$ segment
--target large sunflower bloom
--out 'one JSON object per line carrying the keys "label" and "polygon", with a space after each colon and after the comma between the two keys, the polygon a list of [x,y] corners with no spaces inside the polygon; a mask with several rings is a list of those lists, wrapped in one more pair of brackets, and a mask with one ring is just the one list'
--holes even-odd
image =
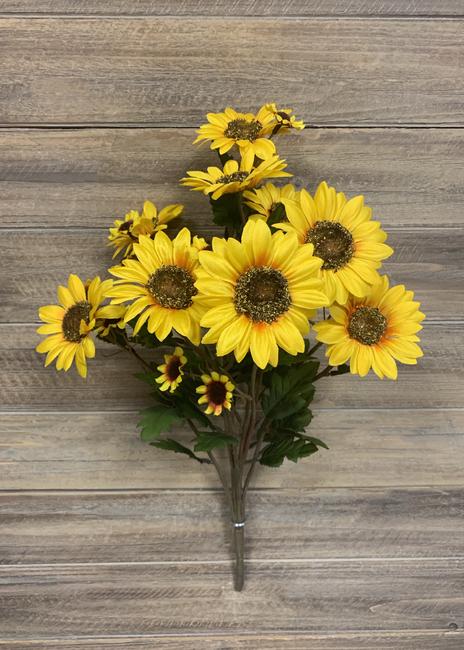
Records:
{"label": "large sunflower bloom", "polygon": [[275,122],[275,117],[264,105],[257,114],[249,113],[240,113],[229,107],[221,113],[207,113],[208,123],[201,126],[197,132],[199,134],[194,143],[195,144],[203,140],[211,140],[210,149],[218,149],[221,155],[227,152],[236,144],[242,155],[248,152],[264,160],[276,153],[275,144],[267,138],[272,132]]}
{"label": "large sunflower bloom", "polygon": [[363,377],[372,369],[381,378],[397,379],[396,361],[406,364],[416,364],[419,357],[424,356],[418,344],[419,338],[416,333],[422,329],[421,322],[425,317],[419,310],[420,303],[413,300],[414,295],[412,291],[407,291],[403,284],[390,288],[387,276],[382,276],[376,284],[370,288],[369,294],[361,299],[352,296],[344,306],[334,305],[330,308],[331,319],[317,323],[314,327],[317,332],[317,339],[329,345],[326,352],[330,365],[339,365],[350,361],[350,371]]}
{"label": "large sunflower bloom", "polygon": [[201,321],[201,325],[209,329],[201,341],[206,344],[216,343],[218,357],[233,352],[238,362],[242,361],[249,350],[257,367],[264,368],[268,363],[277,366],[279,346],[294,356],[305,349],[303,336],[309,332],[308,318],[314,309],[329,304],[318,275],[322,260],[313,256],[313,245],[300,246],[295,234],[272,233],[263,220],[249,220],[245,225],[240,242],[233,238],[225,239],[213,238],[212,251],[200,251],[200,268],[196,285],[200,291],[199,300],[208,309]]}
{"label": "large sunflower bloom", "polygon": [[235,160],[230,160],[225,163],[223,169],[213,166],[207,168],[207,172],[199,171],[187,171],[188,177],[181,178],[181,183],[192,188],[192,190],[201,191],[206,195],[210,194],[214,200],[227,193],[235,193],[254,187],[265,178],[290,177],[290,173],[283,171],[287,166],[286,162],[275,155],[261,162],[257,167],[253,167],[254,156],[246,154],[242,158],[240,164]]}
{"label": "large sunflower bloom", "polygon": [[262,219],[273,222],[281,219],[286,218],[285,206],[282,202],[282,199],[289,199],[295,201],[299,201],[299,193],[294,186],[290,183],[282,187],[277,187],[272,183],[269,182],[259,188],[252,190],[248,190],[243,193],[243,197],[245,202],[254,212],[250,215],[249,219]]}
{"label": "large sunflower bloom", "polygon": [[166,229],[169,222],[177,217],[182,213],[183,205],[177,204],[171,204],[166,206],[159,211],[153,203],[148,200],[144,202],[142,215],[137,210],[132,210],[126,214],[124,220],[115,220],[114,225],[109,230],[109,241],[108,245],[115,248],[113,259],[124,249],[124,256],[129,256],[132,252],[134,242],[137,242],[140,235],[148,235],[153,237],[156,232]]}
{"label": "large sunflower bloom", "polygon": [[312,243],[314,247],[314,254],[323,260],[321,273],[325,291],[331,302],[345,303],[350,293],[358,297],[366,296],[369,289],[379,278],[377,271],[382,261],[391,255],[393,251],[385,242],[387,236],[378,222],[371,220],[372,209],[364,205],[363,196],[357,196],[347,200],[344,194],[322,182],[317,189],[314,198],[305,190],[301,190],[299,203],[283,199],[289,223],[275,224],[283,230],[296,232],[301,243]]}
{"label": "large sunflower bloom", "polygon": [[44,306],[39,309],[39,317],[45,324],[39,327],[37,332],[48,336],[36,347],[37,352],[46,354],[45,367],[56,359],[56,370],[69,370],[74,360],[79,374],[85,378],[87,374],[86,358],[93,358],[95,354],[95,344],[90,335],[93,330],[98,331],[102,320],[120,317],[120,309],[111,305],[101,306],[114,282],[110,279],[102,282],[98,276],[85,285],[77,275],[70,274],[67,286],[59,286],[57,292],[59,305],[52,305]]}
{"label": "large sunflower bloom", "polygon": [[208,404],[205,413],[209,415],[211,414],[217,416],[221,415],[223,408],[230,410],[232,405],[233,391],[236,388],[227,375],[221,375],[213,370],[210,375],[204,374],[201,377],[203,383],[196,388],[196,392],[202,395],[198,400],[198,404]]}
{"label": "large sunflower bloom", "polygon": [[131,303],[125,314],[125,324],[138,316],[134,328],[135,335],[146,321],[149,333],[154,333],[159,340],[164,340],[173,329],[196,344],[200,342],[200,331],[199,322],[202,312],[195,300],[197,290],[194,284],[198,265],[198,249],[191,245],[191,236],[188,228],[183,228],[172,242],[164,232],[158,232],[153,239],[143,235],[133,247],[135,259],[125,259],[120,266],[111,267],[110,272],[119,279],[109,293],[113,304]]}

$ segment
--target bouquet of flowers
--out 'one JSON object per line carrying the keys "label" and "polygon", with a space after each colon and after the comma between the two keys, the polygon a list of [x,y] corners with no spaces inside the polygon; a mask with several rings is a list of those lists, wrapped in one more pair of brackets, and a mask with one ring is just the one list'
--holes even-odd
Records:
{"label": "bouquet of flowers", "polygon": [[[140,379],[151,385],[153,404],[140,414],[141,439],[158,448],[186,455],[195,461],[214,465],[231,509],[236,590],[242,590],[244,578],[244,538],[246,494],[257,464],[278,467],[287,459],[293,462],[316,453],[326,443],[306,432],[312,417],[310,406],[319,379],[348,372],[364,377],[371,370],[381,379],[397,379],[397,362],[414,365],[422,355],[418,336],[424,316],[412,292],[402,285],[390,286],[388,277],[379,273],[382,262],[394,252],[385,242],[387,236],[360,195],[350,199],[323,181],[313,194],[292,184],[276,185],[268,180],[290,177],[285,160],[278,157],[274,137],[305,127],[290,109],[282,109],[267,103],[255,114],[226,109],[221,113],[209,113],[194,142],[209,141],[219,160],[204,171],[189,171],[180,183],[209,197],[213,222],[223,235],[208,240],[183,228],[174,231],[171,223],[179,218],[184,206],[174,203],[159,210],[147,200],[141,213],[133,209],[109,229],[109,244],[120,261],[108,270],[114,279],[83,280],[71,273],[67,286],[58,286],[58,305],[43,306],[39,311],[42,339],[36,351],[46,354],[45,366],[55,361],[57,370],[69,370],[74,362],[79,375],[87,377],[87,360],[95,356],[94,336],[131,354],[141,363]],[[179,425],[191,429],[191,443],[181,442],[170,429]],[[326,360],[322,368],[319,350],[324,345]]]}

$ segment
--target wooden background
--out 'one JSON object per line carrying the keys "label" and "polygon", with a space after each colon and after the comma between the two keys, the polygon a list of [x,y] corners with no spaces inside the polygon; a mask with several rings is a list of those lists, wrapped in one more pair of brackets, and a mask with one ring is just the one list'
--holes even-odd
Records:
{"label": "wooden background", "polygon": [[[464,406],[464,280],[464,2],[460,0],[158,0],[0,0],[0,384],[1,388],[0,455],[0,650],[212,649],[339,650],[456,650],[464,648]],[[312,430],[332,448],[300,464],[258,471],[250,496],[246,590],[239,595],[232,590],[226,516],[214,471],[141,444],[135,430],[137,410],[148,402],[144,388],[131,377],[132,362],[103,348],[91,367],[88,381],[44,369],[34,350],[38,305],[52,301],[54,289],[72,271],[88,276],[105,269],[110,259],[104,242],[108,223],[148,197],[160,204],[175,200],[186,203],[187,224],[205,229],[206,202],[176,184],[186,170],[206,163],[209,153],[190,144],[206,110],[221,110],[227,103],[246,110],[272,100],[293,106],[311,127],[281,142],[298,181],[313,186],[323,177],[350,195],[362,192],[388,230],[396,251],[386,270],[415,289],[428,317],[423,336],[425,358],[418,367],[403,368],[398,383],[343,377],[321,381]]]}

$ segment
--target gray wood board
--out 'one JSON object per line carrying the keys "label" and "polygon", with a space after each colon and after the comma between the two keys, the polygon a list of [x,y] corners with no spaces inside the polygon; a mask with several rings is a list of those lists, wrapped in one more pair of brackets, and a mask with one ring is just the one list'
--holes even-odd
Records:
{"label": "gray wood board", "polygon": [[[227,561],[230,557],[231,526],[223,495],[216,491],[159,490],[150,492],[105,492],[0,493],[0,519],[3,525],[0,545],[0,564],[84,563],[142,561]],[[246,554],[251,559],[305,559],[415,558],[464,555],[463,488],[437,488],[262,490],[249,492],[246,529]],[[311,473],[309,462],[305,467]]]}
{"label": "gray wood board", "polygon": [[450,558],[416,560],[388,559],[292,562],[268,561],[247,562],[247,583],[243,593],[233,592],[230,563],[116,564],[25,566],[0,566],[0,633],[4,639],[10,637],[125,634],[163,632],[265,631],[324,631],[343,632],[359,630],[435,630],[445,632],[450,623],[461,622],[464,603],[462,584],[464,569],[463,560]]}
{"label": "gray wood board", "polygon": [[248,18],[245,30],[242,18],[189,17],[51,19],[5,18],[0,20],[0,124],[152,124],[168,126],[195,126],[207,110],[220,110],[232,101],[238,108],[249,110],[251,87],[256,105],[275,100],[291,105],[307,122],[320,125],[445,124],[450,126],[463,124],[462,97],[464,86],[464,68],[461,64],[464,51],[462,20],[355,19],[343,20]]}
{"label": "gray wood board", "polygon": [[[252,485],[261,488],[300,488],[390,486],[451,486],[464,484],[463,456],[464,452],[464,409],[413,409],[414,400],[404,384],[401,390],[409,404],[403,409],[396,410],[385,406],[386,393],[393,387],[377,381],[383,396],[378,409],[324,410],[319,407],[323,397],[316,397],[314,404],[314,419],[307,432],[323,439],[331,447],[295,464],[287,461],[280,469],[258,467]],[[136,428],[137,416],[136,412],[86,413],[72,412],[2,414],[0,418],[0,467],[0,489],[73,489],[164,488],[168,489],[219,488],[219,482],[214,469],[177,454],[156,449],[141,441]],[[73,402],[68,398],[69,407],[92,406],[90,398],[84,400],[78,392]],[[187,442],[192,438],[188,432],[176,431],[174,436],[181,441]],[[362,394],[357,386],[350,383],[355,400]],[[374,406],[375,401],[367,396],[366,402]],[[429,389],[425,395],[431,398]]]}
{"label": "gray wood board", "polygon": [[[185,222],[193,228],[206,227],[211,218],[208,201],[204,196],[181,187],[178,182],[188,169],[202,169],[217,162],[216,154],[206,146],[193,146],[194,129],[89,129],[64,130],[36,129],[0,129],[0,227],[106,227],[130,209],[141,209],[144,199],[149,198],[159,206],[174,202],[185,203]],[[375,217],[387,227],[410,226],[444,227],[464,225],[464,167],[462,163],[464,131],[459,129],[348,129],[309,129],[276,139],[278,151],[288,161],[288,170],[295,175],[292,181],[313,191],[319,181],[325,180],[350,196],[364,193],[366,202],[373,207]]]}
{"label": "gray wood board", "polygon": [[[0,323],[11,322],[36,322],[38,318],[38,308],[43,305],[56,303],[56,287],[67,282],[69,273],[76,273],[84,279],[98,274],[104,278],[110,266],[117,263],[111,260],[112,251],[107,245],[107,229],[55,231],[37,229],[33,231],[4,231],[0,233],[2,244],[2,254],[0,258],[0,273],[2,280],[0,295],[2,306],[0,313]],[[433,320],[462,321],[464,317],[464,259],[462,252],[464,245],[464,228],[444,230],[390,230],[388,241],[396,252],[384,263],[383,270],[390,275],[393,284],[403,283],[414,292],[428,318]],[[207,234],[207,228],[198,228],[199,233]]]}

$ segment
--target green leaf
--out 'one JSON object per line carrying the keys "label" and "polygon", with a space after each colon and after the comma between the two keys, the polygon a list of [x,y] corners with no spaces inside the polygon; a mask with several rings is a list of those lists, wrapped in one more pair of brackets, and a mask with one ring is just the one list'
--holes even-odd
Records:
{"label": "green leaf", "polygon": [[267,383],[267,389],[262,400],[262,407],[265,414],[269,419],[282,419],[281,413],[289,415],[300,410],[304,404],[309,404],[314,394],[314,387],[311,383],[315,376],[319,365],[318,359],[310,359],[305,363],[300,365],[279,367],[268,374]]}
{"label": "green leaf", "polygon": [[217,433],[201,432],[194,446],[194,451],[203,451],[207,452],[217,448],[221,448],[230,445],[234,445],[238,443],[238,438],[219,432]]}
{"label": "green leaf", "polygon": [[153,372],[141,372],[137,373],[133,373],[135,377],[151,386],[152,388],[156,386],[156,384],[155,380],[158,375]]}
{"label": "green leaf", "polygon": [[267,220],[267,223],[270,227],[276,223],[280,223],[287,220],[285,206],[279,202],[275,206],[272,210]]}
{"label": "green leaf", "polygon": [[210,463],[209,459],[199,457],[195,454],[187,447],[181,444],[175,440],[170,438],[156,441],[150,443],[151,445],[161,449],[173,451],[176,453],[181,453],[188,456],[193,459],[201,463]]}
{"label": "green leaf", "polygon": [[310,442],[318,447],[323,447],[324,449],[329,450],[329,449],[328,445],[321,440],[317,438],[303,434],[296,434],[298,435],[305,440],[306,440]]}
{"label": "green leaf", "polygon": [[240,193],[235,193],[231,194],[225,194],[215,200],[210,197],[210,202],[213,214],[213,220],[216,225],[223,226],[233,232],[231,233],[240,233],[242,226],[239,204],[241,198]]}
{"label": "green leaf", "polygon": [[162,433],[170,430],[173,424],[182,421],[182,419],[174,408],[168,405],[158,404],[146,409],[141,412],[141,418],[137,426],[141,428],[141,440],[149,442],[158,437]]}

